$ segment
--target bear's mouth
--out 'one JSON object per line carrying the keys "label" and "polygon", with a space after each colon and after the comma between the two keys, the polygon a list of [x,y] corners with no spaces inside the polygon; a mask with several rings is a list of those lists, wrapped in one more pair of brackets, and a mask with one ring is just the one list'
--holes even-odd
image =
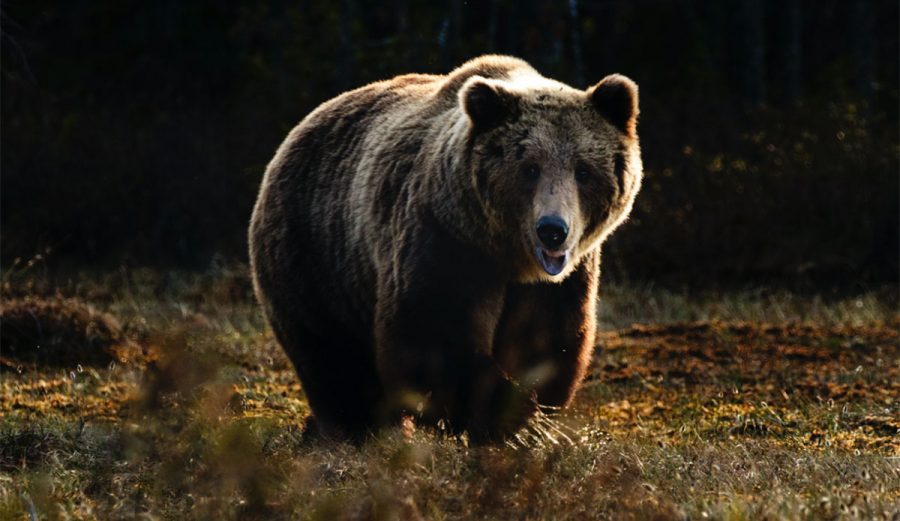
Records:
{"label": "bear's mouth", "polygon": [[557,275],[563,271],[568,261],[569,256],[568,251],[550,251],[540,247],[536,249],[536,256],[538,260],[545,272],[552,276]]}

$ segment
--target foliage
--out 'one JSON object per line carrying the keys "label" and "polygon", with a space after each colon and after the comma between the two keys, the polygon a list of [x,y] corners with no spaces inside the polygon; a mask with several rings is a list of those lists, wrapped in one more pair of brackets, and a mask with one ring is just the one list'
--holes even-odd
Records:
{"label": "foliage", "polygon": [[[859,297],[860,306],[829,303],[800,304],[801,296],[746,293],[721,302],[742,301],[725,308],[717,300],[696,300],[650,289],[608,288],[614,310],[643,309],[645,323],[604,328],[589,377],[573,408],[553,420],[571,435],[572,443],[536,443],[529,447],[473,447],[438,430],[399,428],[382,432],[359,447],[306,439],[300,429],[309,409],[293,370],[265,330],[257,308],[231,296],[232,279],[211,273],[163,277],[145,270],[79,278],[59,291],[68,299],[100,297],[94,304],[127,325],[128,335],[155,355],[146,360],[70,371],[68,367],[37,366],[2,375],[0,390],[0,518],[22,518],[33,512],[42,519],[142,518],[221,519],[545,519],[550,512],[555,519],[890,519],[898,514],[900,492],[898,410],[900,406],[900,318],[890,297]],[[3,291],[51,291],[45,281],[24,279]],[[784,315],[768,314],[768,322],[748,323],[758,308],[779,304]],[[684,322],[678,314],[713,319]],[[640,307],[645,300],[656,300],[658,308]]]}
{"label": "foliage", "polygon": [[490,51],[520,55],[548,75],[583,87],[612,71],[630,74],[641,85],[643,146],[648,181],[630,226],[614,237],[607,256],[608,272],[621,279],[700,283],[757,280],[850,285],[898,280],[897,2],[782,2],[742,0],[737,9],[715,2],[542,1],[434,2],[395,0],[375,5],[357,0],[289,2],[270,0],[235,7],[219,2],[103,2],[88,3],[4,2],[2,10],[2,190],[0,194],[4,263],[52,247],[54,263],[204,267],[217,257],[244,259],[246,222],[266,163],[287,131],[317,104],[349,88],[404,72],[445,72],[467,58]]}
{"label": "foliage", "polygon": [[4,300],[0,306],[0,369],[16,369],[21,373],[23,364],[34,366],[76,364],[80,372],[83,365],[105,365],[118,359],[120,349],[123,355],[128,343],[118,322],[110,315],[99,311],[77,299],[51,298],[27,298],[22,299]]}

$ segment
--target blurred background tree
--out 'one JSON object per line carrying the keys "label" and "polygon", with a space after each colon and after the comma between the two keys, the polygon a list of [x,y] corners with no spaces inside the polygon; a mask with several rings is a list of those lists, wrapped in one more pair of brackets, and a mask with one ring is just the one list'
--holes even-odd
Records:
{"label": "blurred background tree", "polygon": [[811,287],[897,284],[900,252],[898,149],[898,3],[894,0],[736,0],[728,3],[693,0],[495,0],[283,1],[227,2],[219,0],[81,1],[4,0],[0,5],[2,106],[0,213],[3,263],[52,248],[57,265],[100,269],[121,264],[203,269],[214,259],[245,260],[245,228],[265,165],[290,128],[316,105],[350,88],[405,72],[444,73],[471,57],[490,52],[520,55],[544,74],[583,88],[614,71],[629,75],[640,84],[646,184],[631,220],[604,250],[608,278],[694,285],[783,283]]}

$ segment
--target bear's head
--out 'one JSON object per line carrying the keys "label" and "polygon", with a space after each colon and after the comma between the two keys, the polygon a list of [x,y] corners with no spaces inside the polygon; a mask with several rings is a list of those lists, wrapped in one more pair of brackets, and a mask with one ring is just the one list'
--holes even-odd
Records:
{"label": "bear's head", "polygon": [[638,90],[634,82],[622,75],[610,75],[584,92],[534,74],[507,80],[491,79],[475,76],[468,79],[459,91],[459,103],[468,120],[468,175],[485,216],[492,244],[506,254],[518,281],[561,281],[574,269],[585,255],[598,247],[607,236],[626,219],[641,185],[642,169],[636,125],[638,113]]}

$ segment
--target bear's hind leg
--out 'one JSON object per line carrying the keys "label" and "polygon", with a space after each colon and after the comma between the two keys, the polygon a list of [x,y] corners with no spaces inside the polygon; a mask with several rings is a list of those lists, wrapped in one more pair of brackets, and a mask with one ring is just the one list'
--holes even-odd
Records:
{"label": "bear's hind leg", "polygon": [[[307,430],[314,429],[323,439],[362,442],[377,427],[382,423],[379,419],[379,409],[383,394],[380,382],[374,368],[374,361],[366,362],[366,348],[352,342],[333,341],[327,342],[310,335],[304,335],[305,339],[302,349],[285,349],[295,367],[314,416],[307,420]],[[293,344],[281,343],[286,346]]]}

